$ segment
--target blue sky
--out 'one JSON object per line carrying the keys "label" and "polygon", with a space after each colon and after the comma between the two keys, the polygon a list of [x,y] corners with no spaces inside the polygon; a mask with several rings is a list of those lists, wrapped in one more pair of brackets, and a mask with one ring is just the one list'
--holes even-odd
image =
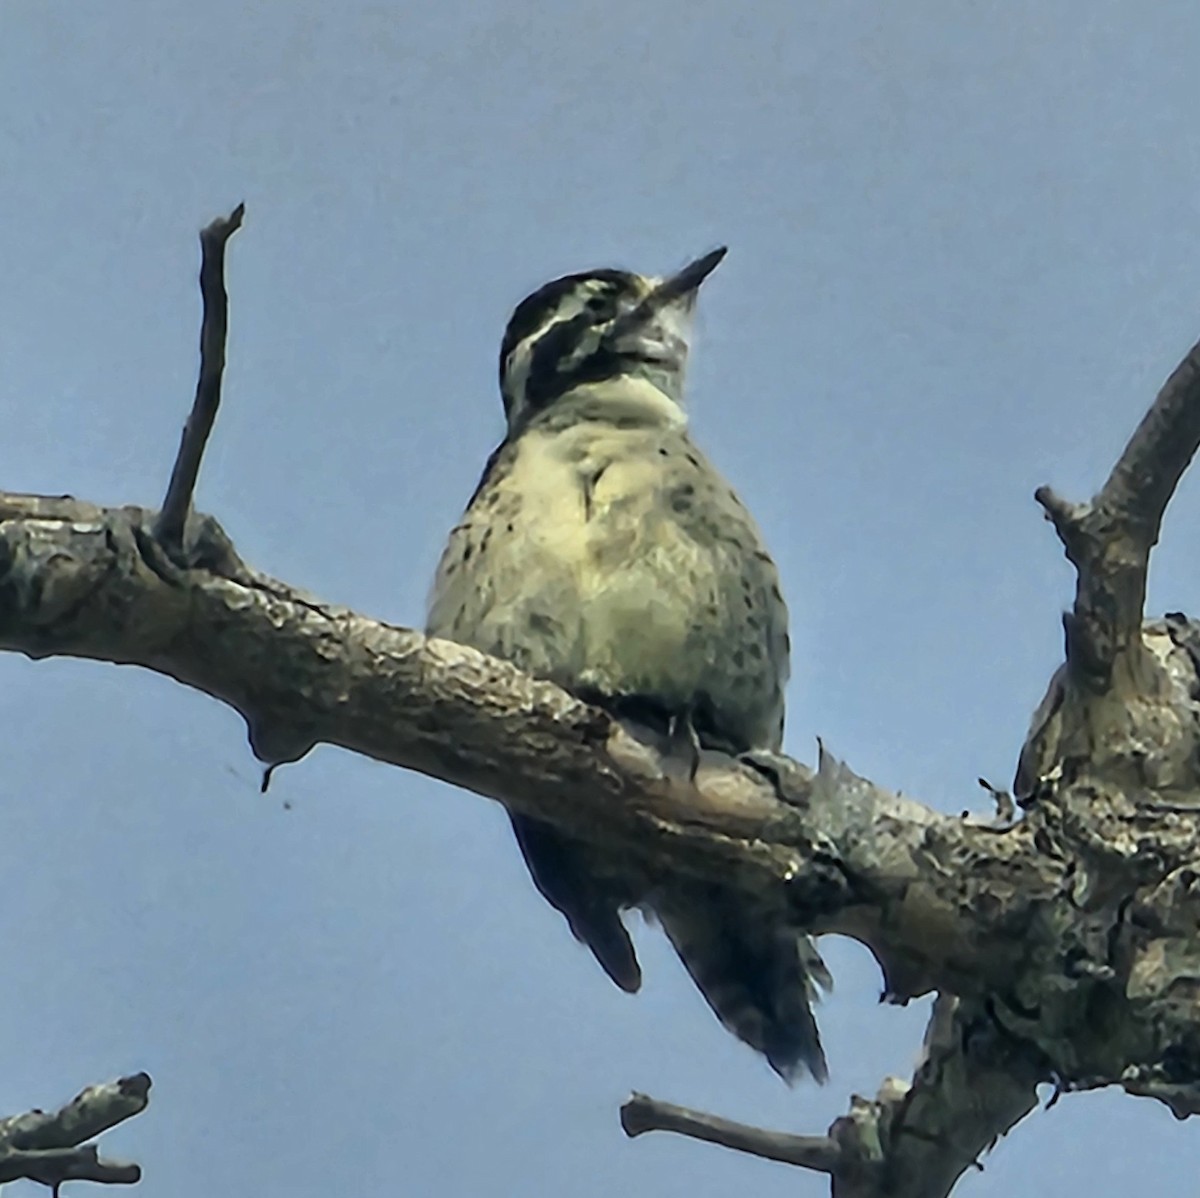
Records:
{"label": "blue sky", "polygon": [[[1074,499],[1094,491],[1164,376],[1200,333],[1200,148],[1194,120],[1200,9],[1189,3],[775,3],[374,3],[7,0],[0,6],[0,486],[118,503],[159,501],[195,380],[197,228],[244,199],[248,221],[231,249],[232,328],[226,398],[198,493],[255,565],[331,599],[398,623],[418,623],[437,554],[502,427],[494,358],[511,306],[546,278],[596,264],[663,272],[722,242],[731,254],[704,290],[690,397],[695,434],[753,508],[780,564],[795,623],[788,749],[811,761],[816,735],[860,772],[950,811],[985,808],[976,776],[1008,782],[1029,714],[1057,661],[1072,576],[1030,496],[1045,481]],[[832,1083],[789,1091],[712,1020],[657,933],[638,932],[648,983],[635,1000],[611,987],[526,881],[500,809],[442,785],[326,748],[279,774],[265,798],[237,715],[161,678],[109,665],[0,658],[6,893],[0,924],[9,945],[0,1112],[54,1104],[86,1083],[145,1067],[156,1080],[150,1112],[109,1136],[109,1150],[144,1163],[144,1194],[399,1192],[447,1195],[820,1195],[824,1180],[667,1136],[625,1142],[615,1112],[630,1088],[769,1126],[816,1132],[888,1072],[910,1072],[927,1009],[879,1007],[877,970],[856,945],[825,941],[838,992],[821,1010]],[[1031,1119],[959,1188],[964,1196],[1191,1192],[1200,1150],[1163,1108],[1105,1093],[1072,1098]],[[1173,504],[1152,574],[1151,610],[1200,608],[1194,478]]]}

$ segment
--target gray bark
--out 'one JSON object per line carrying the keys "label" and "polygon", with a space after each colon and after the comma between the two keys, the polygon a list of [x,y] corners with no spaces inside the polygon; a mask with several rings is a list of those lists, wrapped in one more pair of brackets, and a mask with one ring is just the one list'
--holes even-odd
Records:
{"label": "gray bark", "polygon": [[0,1184],[26,1178],[54,1188],[55,1195],[64,1181],[83,1180],[106,1184],[134,1184],[142,1178],[137,1164],[101,1160],[96,1146],[84,1143],[112,1127],[142,1112],[147,1107],[151,1080],[147,1074],[141,1073],[88,1087],[53,1113],[37,1110],[0,1120]]}

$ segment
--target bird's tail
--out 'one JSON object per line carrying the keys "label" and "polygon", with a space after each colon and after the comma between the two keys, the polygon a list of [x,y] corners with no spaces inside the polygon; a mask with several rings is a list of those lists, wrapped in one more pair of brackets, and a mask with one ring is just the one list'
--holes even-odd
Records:
{"label": "bird's tail", "polygon": [[833,981],[812,940],[786,924],[776,913],[763,911],[718,886],[678,881],[654,901],[655,913],[698,988],[725,1028],[765,1056],[772,1067],[790,1085],[806,1070],[819,1082],[827,1080],[828,1070],[812,1008],[821,988],[830,989]]}

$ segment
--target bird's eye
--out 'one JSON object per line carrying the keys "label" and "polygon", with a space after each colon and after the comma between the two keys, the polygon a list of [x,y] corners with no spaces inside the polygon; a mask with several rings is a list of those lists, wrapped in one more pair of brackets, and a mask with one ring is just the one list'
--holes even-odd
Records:
{"label": "bird's eye", "polygon": [[599,294],[594,294],[588,298],[585,304],[586,309],[591,313],[598,314],[609,310],[610,306],[610,301],[606,296]]}

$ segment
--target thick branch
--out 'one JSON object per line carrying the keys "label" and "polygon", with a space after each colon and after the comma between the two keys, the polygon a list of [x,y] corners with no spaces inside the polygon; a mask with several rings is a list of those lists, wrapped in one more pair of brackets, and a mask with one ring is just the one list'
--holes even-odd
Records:
{"label": "thick branch", "polygon": [[1193,348],[1167,381],[1094,500],[1084,505],[1070,504],[1045,487],[1036,492],[1078,572],[1074,610],[1065,617],[1066,663],[1055,675],[1033,719],[1019,761],[1014,790],[1022,804],[1077,797],[1077,827],[1086,837],[1089,856],[1124,862],[1137,855],[1136,839],[1111,819],[1097,819],[1083,811],[1100,794],[1125,825],[1136,818],[1137,797],[1147,792],[1197,790],[1195,707],[1189,689],[1196,664],[1180,665],[1195,637],[1185,618],[1142,627],[1150,553],[1158,537],[1166,507],[1200,442],[1200,345]]}
{"label": "thick branch", "polygon": [[[999,1009],[986,1000],[961,1001],[944,994],[937,999],[926,1035],[923,1057],[910,1086],[887,1082],[868,1109],[852,1110],[848,1121],[838,1121],[832,1130],[849,1157],[850,1143],[856,1144],[859,1167],[846,1170],[840,1198],[871,1198],[882,1191],[892,1198],[927,1198],[949,1194],[964,1170],[980,1166],[981,1157],[1020,1120],[1037,1107],[1037,1085],[1051,1077],[1051,1067],[1027,1039],[1008,1033]],[[882,1145],[881,1177],[872,1178],[869,1157],[864,1160],[863,1147],[877,1141]]]}
{"label": "thick branch", "polygon": [[[323,741],[456,783],[616,852],[651,887],[666,875],[692,874],[746,894],[803,930],[844,932],[873,949],[893,998],[940,991],[922,1062],[909,1086],[890,1078],[874,1101],[857,1099],[824,1137],[781,1136],[637,1097],[622,1112],[628,1134],[667,1129],[830,1174],[837,1198],[941,1198],[991,1143],[1034,1107],[1036,1084],[1052,1077],[1062,1090],[1113,1084],[1166,1101],[1179,1116],[1200,1112],[1200,946],[1200,853],[1200,636],[1184,616],[1142,628],[1146,573],[1166,505],[1200,440],[1200,346],[1173,375],[1093,502],[1072,506],[1044,488],[1037,494],[1080,574],[1074,611],[1068,619],[1067,665],[1056,674],[1022,755],[1017,792],[1030,812],[1019,824],[946,818],[864,780],[822,751],[818,771],[771,754],[738,761],[710,751],[692,772],[673,758],[671,746],[497,660],[332,606],[247,568],[215,522],[190,512],[197,471],[219,398],[226,326],[223,250],[242,209],[204,231],[202,364],[197,392],[162,513],[0,492],[0,647],[36,658],[60,654],[144,666],[223,700],[245,716],[254,752],[271,765],[296,760]],[[136,1181],[136,1166],[102,1165],[79,1141],[144,1106],[150,1080],[139,1074],[108,1095],[86,1092],[56,1116],[30,1115],[0,1123],[0,1176]]]}
{"label": "thick branch", "polygon": [[[203,568],[181,570],[155,550],[151,516],[136,509],[101,509],[71,499],[0,496],[0,646],[36,657],[63,654],[143,665],[228,702],[245,715],[256,751],[266,761],[294,760],[320,740],[453,782],[613,850],[653,878],[690,872],[788,910],[798,927],[853,935],[876,953],[890,993],[903,999],[932,989],[992,1003],[1004,1026],[1033,1046],[1070,1085],[1125,1081],[1130,1062],[1151,1062],[1198,1037],[1172,986],[1184,958],[1155,956],[1156,926],[1175,934],[1195,913],[1179,894],[1160,885],[1165,875],[1182,877],[1195,861],[1200,812],[1177,813],[1153,831],[1125,794],[1065,789],[1057,801],[1009,828],[943,816],[877,787],[824,754],[816,774],[788,758],[756,756],[753,766],[705,753],[694,779],[610,717],[501,661],[337,608],[237,565],[234,578]],[[1177,648],[1178,628],[1156,633],[1154,655],[1169,663],[1179,724],[1195,728],[1195,656]],[[1185,1070],[1175,1105],[1200,1104],[1200,1044],[1195,1075]],[[227,541],[206,524],[195,542],[215,560],[229,558]],[[1143,962],[1139,1003],[1130,1008],[1122,986],[1131,960]],[[1098,1025],[1092,1014],[1100,1002],[1124,1013]],[[1135,935],[1126,898],[1140,888],[1138,929]]]}
{"label": "thick branch", "polygon": [[75,500],[0,495],[0,647],[36,657],[63,654],[145,666],[215,696],[244,714],[255,751],[266,762],[296,760],[320,740],[456,783],[642,861],[650,875],[687,871],[787,903],[809,927],[842,931],[867,943],[881,960],[892,992],[908,996],[942,984],[958,992],[1009,977],[1026,948],[998,920],[995,937],[981,936],[968,897],[945,881],[961,869],[970,887],[1031,902],[1058,889],[1058,864],[1027,857],[1028,828],[1003,833],[944,816],[873,786],[826,757],[817,775],[787,758],[762,760],[755,769],[707,752],[694,779],[613,720],[555,687],[470,649],[367,619],[240,568],[239,578],[173,567],[148,536],[154,516],[132,509],[100,509]]}
{"label": "thick branch", "polygon": [[142,1073],[89,1087],[53,1113],[36,1110],[0,1120],[0,1183],[26,1178],[57,1188],[66,1180],[86,1180],[109,1184],[133,1184],[140,1180],[140,1168],[135,1164],[101,1161],[96,1146],[83,1143],[141,1112],[147,1107],[151,1080],[147,1074]]}
{"label": "thick branch", "polygon": [[11,1150],[0,1154],[0,1184],[22,1179],[31,1180],[56,1188],[67,1180],[83,1180],[106,1184],[134,1184],[141,1180],[140,1166],[130,1163],[101,1161],[95,1146],[82,1146],[77,1148],[40,1150]]}
{"label": "thick branch", "polygon": [[88,1087],[55,1112],[34,1111],[0,1120],[0,1149],[40,1150],[73,1147],[140,1113],[146,1108],[151,1084],[150,1076],[144,1072]]}
{"label": "thick branch", "polygon": [[1200,343],[1189,352],[1164,385],[1099,492],[1089,504],[1070,504],[1047,486],[1034,493],[1054,526],[1079,574],[1074,610],[1067,623],[1067,660],[1076,679],[1099,691],[1106,688],[1119,655],[1130,649],[1139,650],[1150,552],[1157,541],[1165,510],[1183,474],[1200,444]]}

